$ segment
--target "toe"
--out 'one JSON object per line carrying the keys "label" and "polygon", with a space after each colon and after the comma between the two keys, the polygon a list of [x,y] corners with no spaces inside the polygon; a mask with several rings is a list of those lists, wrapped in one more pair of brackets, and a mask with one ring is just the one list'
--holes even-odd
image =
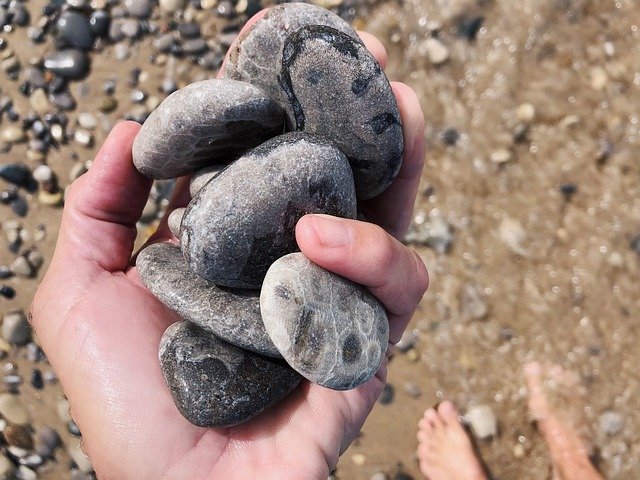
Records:
{"label": "toe", "polygon": [[453,403],[449,401],[444,401],[438,406],[438,411],[439,415],[447,425],[459,423],[459,413],[457,409]]}
{"label": "toe", "polygon": [[425,414],[432,427],[436,432],[441,431],[444,425],[442,420],[435,409],[432,408],[427,410]]}

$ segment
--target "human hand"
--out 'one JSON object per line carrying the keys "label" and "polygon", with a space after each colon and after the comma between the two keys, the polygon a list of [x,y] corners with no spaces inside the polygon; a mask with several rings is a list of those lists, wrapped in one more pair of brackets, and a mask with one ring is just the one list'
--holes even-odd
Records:
{"label": "human hand", "polygon": [[[167,326],[182,319],[161,304],[142,284],[135,268],[130,266],[138,222],[152,183],[134,169],[130,150],[140,125],[125,121],[115,126],[98,154],[90,171],[74,182],[68,192],[55,254],[32,303],[32,323],[70,402],[73,417],[82,430],[85,449],[101,479],[308,478],[326,478],[369,414],[386,381],[386,359],[374,379],[351,391],[333,391],[305,381],[283,401],[243,425],[220,429],[206,429],[194,426],[180,415],[164,382],[157,356],[159,340]],[[407,86],[393,83],[404,126],[405,154],[402,169],[391,187],[380,196],[362,204],[360,209],[373,224],[309,214],[298,222],[296,233],[301,251],[315,263],[366,286],[383,302],[389,314],[391,343],[398,341],[428,284],[427,272],[418,256],[398,241],[407,228],[422,168],[424,154],[423,119],[416,96]],[[188,200],[187,179],[180,179],[169,209],[184,206]],[[363,39],[383,67],[386,61],[384,49],[374,38],[363,33]],[[164,218],[152,241],[172,240]]]}

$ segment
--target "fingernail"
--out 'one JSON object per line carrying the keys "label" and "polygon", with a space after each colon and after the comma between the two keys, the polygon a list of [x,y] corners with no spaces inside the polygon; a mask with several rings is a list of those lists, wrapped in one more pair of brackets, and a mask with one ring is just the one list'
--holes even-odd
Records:
{"label": "fingernail", "polygon": [[329,216],[321,215],[313,215],[312,224],[320,242],[323,246],[330,247],[338,247],[348,245],[351,241],[351,231],[344,223]]}

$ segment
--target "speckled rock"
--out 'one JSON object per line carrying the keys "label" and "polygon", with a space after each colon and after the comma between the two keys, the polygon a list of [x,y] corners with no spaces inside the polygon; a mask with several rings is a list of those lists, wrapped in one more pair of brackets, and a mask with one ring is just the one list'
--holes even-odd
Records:
{"label": "speckled rock", "polygon": [[171,94],[150,115],[137,135],[133,145],[133,160],[139,171],[145,175],[157,179],[172,178],[192,173],[211,164],[228,163],[243,152],[282,132],[284,121],[283,109],[261,89],[247,83],[226,79],[195,82]]}
{"label": "speckled rock", "polygon": [[87,50],[91,49],[95,38],[95,35],[91,28],[90,21],[85,15],[72,10],[68,10],[61,14],[56,23],[59,37],[63,42],[71,46]]}
{"label": "speckled rock", "polygon": [[301,253],[293,253],[279,259],[270,268],[265,278],[260,297],[261,310],[266,330],[286,361],[303,376],[313,382],[333,389],[344,390],[354,388],[370,379],[378,369],[387,349],[389,332],[387,316],[381,303],[363,287],[321,268],[310,261]]}
{"label": "speckled rock", "polygon": [[170,213],[167,222],[169,228],[176,238],[179,237],[179,233],[181,222],[185,212],[186,208],[177,208]]}
{"label": "speckled rock", "polygon": [[190,193],[192,197],[196,195],[204,186],[207,182],[219,174],[227,165],[214,165],[203,169],[195,173],[192,177],[190,183]]}
{"label": "speckled rock", "polygon": [[179,247],[166,243],[157,243],[146,248],[138,255],[136,263],[140,277],[149,290],[162,302],[181,316],[231,344],[263,354],[276,357],[281,356],[267,334],[261,319],[259,301],[259,290],[236,290],[220,288],[199,277],[189,269]]}
{"label": "speckled rock", "polygon": [[[280,86],[278,79],[280,73],[282,61],[282,52],[285,40],[288,36],[303,27],[310,25],[325,25],[346,33],[356,39],[358,38],[356,31],[343,19],[323,8],[305,3],[285,3],[271,8],[264,17],[257,22],[237,39],[231,47],[229,58],[224,71],[224,77],[250,82],[262,88],[284,105],[289,105],[287,96]],[[289,117],[293,120],[293,112],[289,110]]]}
{"label": "speckled rock", "polygon": [[54,73],[63,77],[76,80],[85,76],[89,69],[89,60],[86,54],[79,50],[74,49],[56,51],[44,59],[44,68]]}
{"label": "speckled rock", "polygon": [[162,370],[178,410],[193,424],[204,427],[225,427],[245,422],[268,407],[280,401],[298,385],[301,377],[282,361],[253,354],[228,344],[188,322],[172,324],[163,335],[159,349],[159,356]]}
{"label": "speckled rock", "polygon": [[353,170],[358,199],[368,199],[382,193],[391,183],[400,169],[403,152],[403,138],[399,112],[394,94],[386,77],[378,63],[362,43],[339,31],[326,26],[309,26],[299,30],[287,38],[284,44],[280,82],[287,95],[294,117],[294,128],[320,135],[330,140],[341,149],[349,159]]}
{"label": "speckled rock", "polygon": [[182,249],[191,269],[204,278],[218,285],[240,288],[259,288],[268,268],[277,258],[297,250],[295,238],[295,224],[306,213],[324,213],[347,218],[356,218],[356,202],[352,173],[347,160],[341,152],[323,139],[309,134],[296,132],[279,136],[263,144],[243,156],[206,184],[190,202],[182,220],[180,235]]}

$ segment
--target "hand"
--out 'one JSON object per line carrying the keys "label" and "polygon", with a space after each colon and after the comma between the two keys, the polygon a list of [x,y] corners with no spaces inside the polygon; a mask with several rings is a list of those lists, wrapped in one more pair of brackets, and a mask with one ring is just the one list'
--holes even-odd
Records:
{"label": "hand", "polygon": [[[386,382],[386,360],[375,377],[355,390],[340,392],[303,382],[288,398],[244,425],[220,429],[206,429],[193,426],[179,414],[164,382],[157,357],[158,342],[167,326],[181,319],[149,293],[130,264],[138,222],[152,183],[136,171],[131,160],[132,143],[140,125],[125,121],[115,126],[100,150],[89,172],[74,182],[68,192],[55,254],[32,303],[32,323],[70,402],[72,415],[83,432],[85,449],[101,479],[112,479],[325,478],[361,427]],[[315,263],[367,286],[384,304],[389,312],[390,342],[397,343],[428,284],[426,269],[417,255],[399,242],[409,222],[424,159],[423,117],[415,94],[406,86],[395,82],[393,86],[400,108],[405,135],[405,155],[402,169],[390,189],[360,207],[363,213],[378,225],[309,214],[298,222],[296,233],[301,251]],[[187,179],[181,179],[169,209],[185,205],[188,200]],[[361,36],[383,67],[387,57],[381,44],[370,35]],[[165,218],[152,241],[171,239]],[[335,244],[336,233],[348,240]]]}

